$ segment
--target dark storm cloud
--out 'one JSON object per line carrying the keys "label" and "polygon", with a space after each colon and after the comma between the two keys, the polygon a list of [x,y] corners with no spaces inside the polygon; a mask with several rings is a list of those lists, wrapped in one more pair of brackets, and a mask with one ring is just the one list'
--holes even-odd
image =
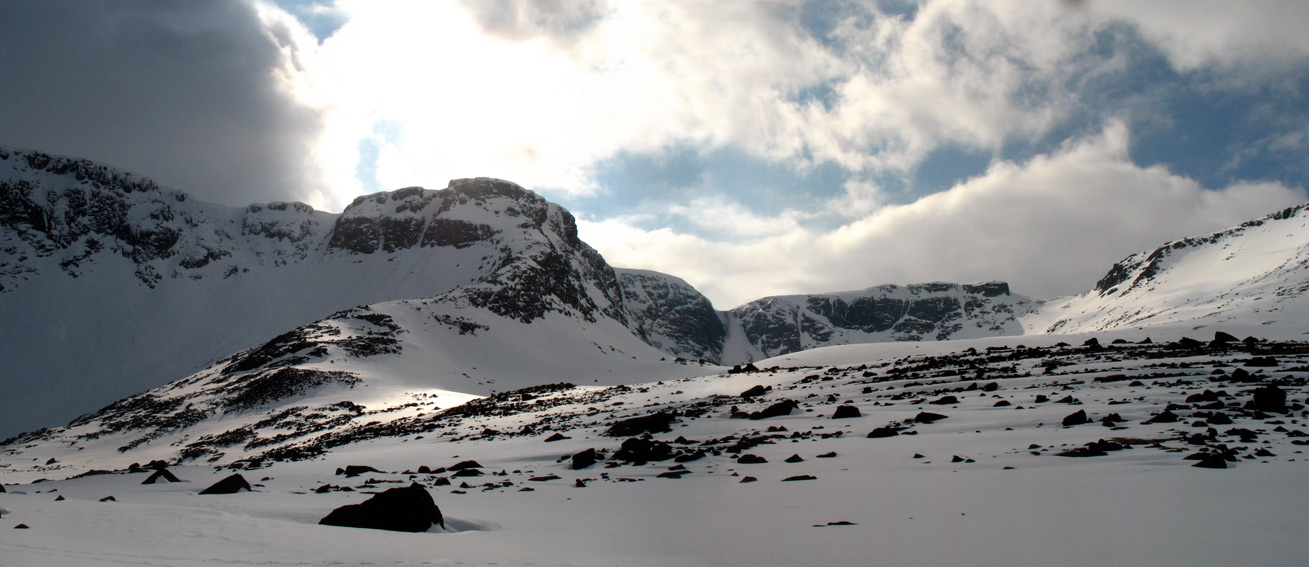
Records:
{"label": "dark storm cloud", "polygon": [[318,184],[308,145],[321,128],[321,116],[279,90],[277,70],[284,68],[287,30],[267,29],[250,3],[238,0],[208,1],[131,0],[125,1],[0,0],[0,143],[87,158],[135,171],[209,201],[239,206],[256,201],[308,199]]}

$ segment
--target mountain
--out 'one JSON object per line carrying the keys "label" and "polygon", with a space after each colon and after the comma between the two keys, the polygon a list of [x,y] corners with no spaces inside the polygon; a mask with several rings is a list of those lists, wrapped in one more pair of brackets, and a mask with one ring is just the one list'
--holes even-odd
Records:
{"label": "mountain", "polygon": [[0,435],[63,422],[109,403],[208,368],[218,359],[350,307],[447,295],[442,302],[526,323],[559,312],[591,324],[616,327],[582,343],[629,343],[628,333],[672,358],[731,365],[813,346],[875,340],[912,340],[1015,332],[1004,284],[959,287],[945,284],[873,288],[865,292],[768,299],[725,312],[716,311],[705,297],[681,279],[655,272],[614,269],[580,239],[571,213],[510,182],[485,178],[455,180],[439,192],[415,187],[359,197],[340,214],[317,211],[301,203],[266,203],[237,208],[202,202],[134,174],[84,160],[0,147],[0,317],[20,323],[0,327],[0,359],[6,360],[5,405],[0,410]]}
{"label": "mountain", "polygon": [[835,293],[766,297],[727,311],[714,311],[712,305],[689,284],[672,276],[651,271],[618,269],[627,303],[643,339],[665,350],[692,358],[733,365],[824,346],[896,341],[945,340],[1021,334],[1023,329],[1018,319],[1038,308],[1042,303],[1012,293],[1004,281],[975,284],[932,283],[876,286],[863,290]]}
{"label": "mountain", "polygon": [[410,188],[358,198],[339,215],[321,212],[299,203],[273,203],[234,208],[196,201],[182,192],[161,188],[151,180],[87,161],[9,149],[0,150],[0,315],[12,323],[0,327],[0,359],[5,360],[5,403],[0,415],[0,434],[66,421],[110,402],[197,372],[218,359],[343,309],[402,299],[429,298],[459,290],[446,300],[524,323],[561,311],[588,323],[611,321],[626,330],[628,321],[617,276],[594,250],[577,239],[575,221],[567,211],[512,183],[484,178],[454,181],[443,191]]}
{"label": "mountain", "polygon": [[1147,329],[1163,327],[1223,329],[1235,333],[1302,338],[1309,330],[1305,323],[1309,308],[1309,204],[1285,209],[1214,234],[1171,241],[1153,250],[1134,254],[1115,264],[1091,290],[1077,296],[1048,301],[1045,307],[1022,320],[1029,333],[1082,333],[1118,329]]}
{"label": "mountain", "polygon": [[1041,303],[1011,293],[1007,283],[956,284],[936,282],[903,286],[884,285],[853,292],[770,297],[750,302],[727,313],[729,343],[724,358],[737,361],[767,358],[823,346],[898,341],[946,340],[1022,334],[1022,327],[1017,318],[1037,308]]}

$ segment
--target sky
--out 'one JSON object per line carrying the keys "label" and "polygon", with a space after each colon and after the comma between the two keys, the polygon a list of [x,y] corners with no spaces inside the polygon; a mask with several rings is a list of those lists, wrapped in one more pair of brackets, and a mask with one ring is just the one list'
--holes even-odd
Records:
{"label": "sky", "polygon": [[514,181],[573,211],[582,237],[615,266],[658,270],[687,279],[723,310],[766,295],[854,290],[886,283],[1008,281],[1018,294],[1042,299],[1087,291],[1117,260],[1172,239],[1211,232],[1308,200],[1309,170],[1309,3],[1292,1],[1130,0],[1037,1],[777,0],[718,2],[654,0],[0,0],[0,144],[93,159],[137,172],[207,201],[230,205],[293,200],[338,213],[357,195],[412,186],[443,188],[452,177],[491,176]]}

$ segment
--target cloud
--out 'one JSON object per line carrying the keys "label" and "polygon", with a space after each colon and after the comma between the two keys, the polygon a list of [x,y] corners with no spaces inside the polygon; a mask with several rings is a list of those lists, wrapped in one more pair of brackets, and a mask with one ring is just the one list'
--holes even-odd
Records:
{"label": "cloud", "polygon": [[276,199],[316,201],[315,188],[322,185],[311,149],[322,125],[318,110],[295,95],[304,69],[299,58],[307,34],[292,20],[279,19],[278,13],[241,1],[163,3],[146,1],[76,2],[56,1],[7,3],[0,25],[0,143],[89,158],[143,173],[206,200],[235,205]]}
{"label": "cloud", "polygon": [[1084,3],[1091,17],[1104,21],[1124,21],[1135,25],[1144,36],[1166,53],[1171,63],[1180,70],[1191,71],[1214,64],[1226,67],[1242,66],[1241,72],[1249,72],[1249,65],[1280,64],[1290,59],[1301,59],[1309,55],[1309,36],[1304,33],[1304,27],[1309,18],[1309,4],[1301,2],[1273,2],[1247,3],[1216,0],[1163,0],[1148,2],[1125,0],[1095,0]]}
{"label": "cloud", "polygon": [[1126,256],[1184,236],[1209,233],[1305,200],[1304,191],[1270,183],[1239,183],[1214,191],[1161,167],[1141,167],[1130,162],[1129,133],[1123,122],[1111,122],[1098,134],[1067,143],[1058,151],[1023,163],[997,162],[983,175],[905,205],[885,207],[830,231],[794,226],[766,237],[719,240],[676,233],[667,229],[645,231],[620,219],[581,223],[581,235],[615,264],[660,270],[685,278],[723,309],[766,295],[859,289],[885,283],[1008,280],[1016,293],[1043,298],[1086,292],[1112,264]]}

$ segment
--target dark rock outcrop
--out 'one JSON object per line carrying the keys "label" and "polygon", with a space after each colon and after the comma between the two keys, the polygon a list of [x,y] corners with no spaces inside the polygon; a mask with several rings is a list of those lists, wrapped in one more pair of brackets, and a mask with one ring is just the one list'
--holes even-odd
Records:
{"label": "dark rock outcrop", "polygon": [[445,528],[443,516],[439,508],[425,488],[421,484],[414,483],[407,487],[389,489],[376,495],[362,503],[344,506],[336,509],[319,521],[320,525],[374,529],[409,532],[426,532],[434,524]]}
{"label": "dark rock outcrop", "polygon": [[203,490],[199,493],[204,495],[219,494],[235,494],[242,490],[249,491],[253,490],[251,486],[241,474],[237,473],[224,478]]}

